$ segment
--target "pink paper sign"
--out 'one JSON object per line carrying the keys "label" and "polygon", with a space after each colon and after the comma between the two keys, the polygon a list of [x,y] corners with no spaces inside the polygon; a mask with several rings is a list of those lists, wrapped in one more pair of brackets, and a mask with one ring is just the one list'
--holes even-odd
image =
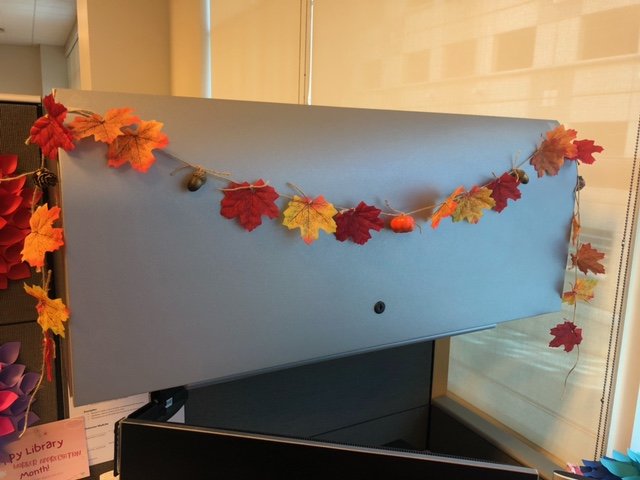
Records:
{"label": "pink paper sign", "polygon": [[22,438],[7,445],[5,450],[9,455],[9,462],[0,462],[0,480],[21,480],[25,479],[40,480],[46,479],[65,480],[75,480],[89,476],[89,469],[86,437],[83,416],[54,422],[28,428]]}

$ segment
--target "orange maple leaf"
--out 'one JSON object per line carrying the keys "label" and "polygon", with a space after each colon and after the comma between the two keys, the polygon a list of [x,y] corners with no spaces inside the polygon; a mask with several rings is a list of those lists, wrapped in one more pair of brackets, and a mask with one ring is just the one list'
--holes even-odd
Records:
{"label": "orange maple leaf", "polygon": [[145,173],[156,160],[152,150],[163,148],[168,144],[168,137],[161,130],[164,124],[153,120],[151,121],[141,121],[135,126],[138,128],[126,128],[122,130],[123,134],[119,136],[109,145],[108,154],[107,153],[109,166],[118,168],[129,161],[133,169]]}
{"label": "orange maple leaf", "polygon": [[131,115],[133,110],[130,108],[118,108],[108,110],[103,118],[101,115],[94,113],[87,117],[81,116],[76,116],[69,126],[76,140],[94,135],[95,141],[111,144],[117,137],[123,135],[122,128],[140,122],[138,117]]}
{"label": "orange maple leaf", "polygon": [[49,329],[54,333],[63,337],[65,336],[65,330],[64,323],[69,319],[69,311],[61,299],[53,299],[49,298],[48,293],[42,288],[38,286],[29,286],[24,283],[24,288],[27,293],[38,300],[36,307],[38,317],[37,321],[45,334]]}
{"label": "orange maple leaf", "polygon": [[583,301],[588,302],[594,298],[594,289],[597,284],[597,279],[583,279],[581,278],[576,280],[576,282],[571,291],[565,292],[563,294],[562,301],[573,306],[578,301]]}
{"label": "orange maple leaf", "polygon": [[595,274],[605,274],[605,267],[599,261],[605,258],[605,254],[592,247],[590,243],[581,244],[575,255],[571,253],[572,263],[575,266],[582,272],[586,274],[590,271]]}
{"label": "orange maple leaf", "polygon": [[482,187],[474,186],[470,191],[463,195],[459,200],[457,208],[453,214],[452,219],[455,223],[464,220],[470,223],[476,224],[483,215],[483,210],[495,207],[495,201],[492,197],[492,190],[486,187]]}
{"label": "orange maple leaf", "polygon": [[431,218],[431,225],[433,229],[437,229],[441,220],[452,215],[456,211],[458,204],[457,197],[462,194],[465,190],[463,186],[460,186],[445,200],[433,214]]}
{"label": "orange maple leaf", "polygon": [[30,225],[31,231],[24,240],[24,247],[21,252],[22,260],[28,262],[31,267],[35,267],[39,272],[44,265],[45,253],[57,250],[64,244],[63,237],[63,229],[51,226],[59,217],[61,209],[56,206],[49,209],[47,203],[37,208],[32,215],[30,219]]}
{"label": "orange maple leaf", "polygon": [[306,197],[301,197],[294,195],[293,200],[289,201],[287,209],[283,213],[284,217],[283,224],[290,229],[299,228],[301,236],[305,243],[309,245],[319,238],[319,230],[321,229],[328,233],[335,233],[337,226],[333,217],[338,213],[332,204],[326,201],[321,195],[312,200]]}
{"label": "orange maple leaf", "polygon": [[571,241],[573,245],[576,245],[579,238],[580,233],[581,229],[581,225],[579,221],[578,216],[574,214],[573,218],[572,219],[572,230]]}
{"label": "orange maple leaf", "polygon": [[533,154],[529,163],[535,167],[539,178],[546,174],[552,176],[556,175],[564,163],[565,158],[572,158],[576,156],[577,152],[577,147],[573,142],[576,136],[577,132],[572,129],[565,130],[564,125],[559,125],[558,127],[546,133],[546,137]]}

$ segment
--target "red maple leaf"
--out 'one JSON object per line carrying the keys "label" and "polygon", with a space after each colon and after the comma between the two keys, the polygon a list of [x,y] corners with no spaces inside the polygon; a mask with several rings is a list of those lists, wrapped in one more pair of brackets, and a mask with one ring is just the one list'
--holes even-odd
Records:
{"label": "red maple leaf", "polygon": [[344,241],[350,238],[355,243],[361,245],[365,244],[371,237],[369,230],[381,231],[385,223],[379,217],[381,210],[373,206],[370,206],[361,201],[356,207],[340,213],[334,217],[337,227],[335,234],[337,240]]}
{"label": "red maple leaf", "polygon": [[579,345],[582,341],[582,329],[577,327],[573,322],[565,321],[564,323],[558,324],[554,327],[550,329],[550,334],[555,337],[549,342],[549,347],[558,347],[563,346],[565,351],[569,352],[573,350],[574,346]]}
{"label": "red maple leaf", "polygon": [[595,144],[593,140],[577,140],[572,143],[576,146],[577,150],[576,155],[569,158],[571,160],[576,160],[583,163],[588,164],[592,164],[595,162],[595,158],[593,157],[593,153],[599,153],[603,151],[603,147]]}
{"label": "red maple leaf", "polygon": [[585,244],[581,244],[576,254],[571,254],[572,262],[573,266],[577,266],[580,271],[586,274],[590,271],[596,274],[605,273],[605,268],[599,261],[604,258],[605,254],[591,247],[590,242]]}
{"label": "red maple leaf", "polygon": [[58,148],[62,148],[66,151],[74,150],[75,146],[73,142],[73,135],[63,124],[67,114],[67,110],[65,106],[56,102],[52,94],[45,96],[43,102],[47,114],[37,119],[31,128],[29,137],[26,143],[36,144],[40,147],[45,157],[55,161],[58,157]]}
{"label": "red maple leaf", "polygon": [[491,196],[495,201],[494,211],[500,212],[506,208],[508,199],[517,200],[521,198],[521,193],[518,188],[520,182],[517,178],[506,172],[501,177],[497,178],[486,186],[492,191]]}
{"label": "red maple leaf", "polygon": [[547,132],[546,137],[530,158],[530,163],[536,169],[538,177],[542,177],[545,174],[552,176],[556,175],[562,166],[565,158],[571,158],[577,154],[577,146],[572,143],[575,138],[577,132],[572,129],[565,130],[564,125],[560,125],[553,130]]}
{"label": "red maple leaf", "polygon": [[48,381],[51,382],[53,378],[53,364],[56,357],[55,347],[55,343],[49,332],[45,331],[43,334],[43,357],[47,378]]}
{"label": "red maple leaf", "polygon": [[261,179],[252,184],[246,182],[238,183],[230,182],[227,188],[223,190],[224,196],[221,202],[221,215],[229,219],[237,218],[240,225],[248,231],[251,231],[263,223],[261,217],[263,215],[273,219],[279,216],[279,209],[274,202],[279,198],[279,195],[273,187],[269,186]]}

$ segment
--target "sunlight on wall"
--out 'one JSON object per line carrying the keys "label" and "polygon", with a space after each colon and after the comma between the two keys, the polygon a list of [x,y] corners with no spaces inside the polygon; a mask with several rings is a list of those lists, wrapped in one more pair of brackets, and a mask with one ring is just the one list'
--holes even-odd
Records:
{"label": "sunlight on wall", "polygon": [[[607,274],[599,279],[595,300],[580,308],[579,322],[584,336],[578,364],[564,388],[564,379],[576,360],[576,353],[547,348],[550,328],[572,312],[512,322],[490,331],[461,336],[451,340],[449,390],[487,413],[563,461],[575,462],[591,457],[605,430],[600,420],[603,385],[616,293],[618,272],[634,146],[637,117],[640,110],[640,4],[634,0],[498,0],[492,1],[438,0],[315,0],[312,104],[556,119],[606,148],[595,165],[580,169],[588,185],[581,195],[583,240],[607,255]],[[517,259],[505,259],[505,268],[518,268]]]}

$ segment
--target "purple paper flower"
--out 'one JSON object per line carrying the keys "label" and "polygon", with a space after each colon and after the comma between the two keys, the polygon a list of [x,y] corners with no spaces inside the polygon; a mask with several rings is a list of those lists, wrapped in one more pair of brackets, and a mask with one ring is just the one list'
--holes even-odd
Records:
{"label": "purple paper flower", "polygon": [[602,480],[622,480],[617,476],[608,471],[599,461],[595,461],[583,460],[584,465],[580,467],[583,476],[587,478],[592,478]]}
{"label": "purple paper flower", "polygon": [[[36,386],[40,375],[36,373],[24,373],[25,365],[16,364],[21,346],[20,342],[9,342],[0,346],[0,461],[8,461],[8,456],[4,449],[7,444],[17,439],[25,424],[26,411],[29,403],[30,394]],[[26,419],[28,427],[39,420],[38,416],[30,411]]]}

